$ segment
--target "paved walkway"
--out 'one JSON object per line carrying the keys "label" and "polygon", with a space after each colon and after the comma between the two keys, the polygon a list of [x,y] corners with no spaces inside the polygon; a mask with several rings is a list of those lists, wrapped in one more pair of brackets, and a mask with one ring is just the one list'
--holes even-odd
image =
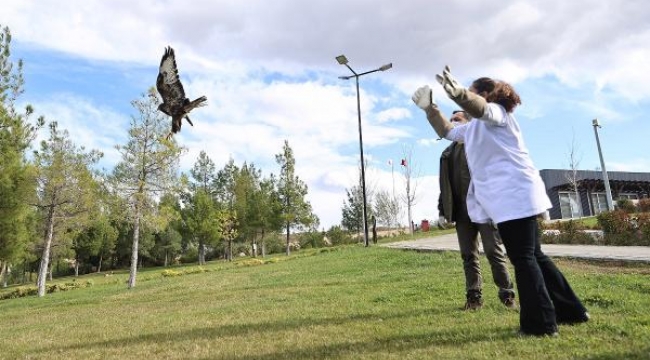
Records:
{"label": "paved walkway", "polygon": [[[546,254],[553,257],[562,257],[605,260],[617,260],[645,262],[650,263],[650,247],[640,246],[604,246],[582,245],[562,245],[542,244],[542,251]],[[406,249],[422,251],[459,251],[457,236],[453,233],[430,238],[409,241],[405,241],[383,244],[382,246],[399,249]]]}

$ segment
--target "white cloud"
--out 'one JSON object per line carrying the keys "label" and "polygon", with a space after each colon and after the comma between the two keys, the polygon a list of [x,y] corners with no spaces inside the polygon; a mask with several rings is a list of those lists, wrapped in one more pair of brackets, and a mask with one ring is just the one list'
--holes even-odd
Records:
{"label": "white cloud", "polygon": [[[554,75],[569,84],[596,82],[600,87],[609,87],[631,99],[647,99],[650,95],[650,82],[645,67],[650,29],[647,20],[650,8],[641,2],[617,1],[576,1],[550,0],[542,4],[535,1],[517,1],[506,6],[495,0],[381,2],[372,7],[361,1],[350,2],[317,0],[306,3],[295,0],[277,0],[272,7],[263,2],[199,1],[190,6],[181,1],[165,1],[145,0],[135,3],[124,0],[110,1],[86,1],[82,4],[53,1],[9,0],[3,7],[4,23],[24,40],[44,47],[94,59],[137,62],[145,64],[157,63],[163,47],[171,43],[187,59],[184,68],[214,66],[227,63],[266,68],[286,74],[300,74],[306,69],[323,68],[337,71],[334,56],[344,52],[358,69],[373,68],[390,60],[396,67],[382,76],[387,79],[428,74],[430,78],[446,64],[451,65],[465,82],[482,75],[493,75],[515,83],[531,76]],[[461,28],[457,19],[463,19]]]}
{"label": "white cloud", "polygon": [[405,108],[392,108],[380,112],[376,115],[378,123],[383,123],[393,121],[397,121],[411,116],[411,111]]}
{"label": "white cloud", "polygon": [[436,145],[439,143],[440,139],[436,138],[423,138],[417,140],[417,144],[426,147],[431,147]]}
{"label": "white cloud", "polygon": [[[350,74],[333,59],[343,52],[350,60],[350,65],[360,73],[391,61],[395,68],[364,79],[360,92],[364,148],[368,159],[384,162],[372,151],[410,142],[429,149],[437,145],[432,130],[428,139],[419,139],[418,127],[426,123],[421,112],[409,101],[413,90],[427,83],[432,86],[434,98],[448,112],[456,107],[436,84],[434,76],[448,63],[464,85],[480,76],[493,76],[519,84],[531,79],[553,78],[562,83],[563,92],[531,93],[518,115],[542,117],[552,110],[552,105],[563,102],[610,121],[624,118],[611,99],[638,102],[650,99],[650,74],[647,70],[650,7],[641,2],[616,1],[518,1],[507,4],[494,0],[378,2],[331,0],[276,0],[271,7],[266,1],[197,1],[193,2],[145,0],[135,2],[123,0],[74,2],[9,0],[4,2],[0,23],[11,28],[14,40],[40,50],[52,50],[90,60],[87,66],[119,66],[138,74],[148,71],[154,74],[165,46],[173,45],[188,98],[206,95],[210,106],[193,111],[194,128],[185,125],[177,140],[189,148],[181,163],[189,169],[202,149],[219,165],[232,158],[238,163],[253,162],[266,173],[278,171],[274,158],[287,138],[296,156],[298,175],[308,183],[313,206],[326,227],[338,222],[345,188],[354,184],[359,161],[356,89],[353,81],[339,81],[336,76]],[[32,101],[37,109],[69,130],[79,144],[107,152],[107,163],[118,156],[110,150],[125,137],[129,117],[79,93],[49,100]],[[430,211],[429,196],[437,192],[437,180],[422,178],[427,198],[416,218],[436,218],[436,210]],[[591,91],[592,95],[574,97],[571,91]],[[649,168],[648,163],[638,159],[639,166]]]}
{"label": "white cloud", "polygon": [[[83,146],[88,151],[95,149],[104,152],[104,157],[99,164],[111,167],[120,159],[120,154],[114,147],[119,140],[125,140],[129,122],[127,117],[101,105],[95,104],[84,98],[76,95],[61,93],[46,99],[36,100],[33,104],[36,114],[44,114],[46,121],[56,121],[60,130],[67,130],[72,141],[78,146]],[[35,145],[49,136],[46,131],[41,131],[35,142]]]}
{"label": "white cloud", "polygon": [[648,169],[650,169],[650,161],[649,159],[636,156],[624,162],[608,162],[606,166],[608,171],[614,171],[637,172],[648,172]]}

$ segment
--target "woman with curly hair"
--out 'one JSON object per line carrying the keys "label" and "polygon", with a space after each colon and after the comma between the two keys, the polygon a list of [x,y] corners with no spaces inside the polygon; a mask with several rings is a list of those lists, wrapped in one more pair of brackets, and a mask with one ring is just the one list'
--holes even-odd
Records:
{"label": "woman with curly hair", "polygon": [[411,99],[425,112],[428,120],[438,135],[452,141],[464,141],[467,160],[472,177],[467,197],[468,212],[472,221],[478,223],[494,222],[497,226],[508,256],[514,267],[520,302],[520,333],[524,335],[557,335],[558,324],[587,322],[589,318],[587,311],[553,261],[541,251],[536,217],[550,208],[551,204],[538,171],[534,166],[525,145],[519,125],[512,112],[522,100],[510,84],[484,77],[475,80],[468,89],[461,86],[451,75],[448,67],[437,78],[451,99],[476,120],[455,127],[446,120],[433,101],[430,88],[426,86],[417,90]]}

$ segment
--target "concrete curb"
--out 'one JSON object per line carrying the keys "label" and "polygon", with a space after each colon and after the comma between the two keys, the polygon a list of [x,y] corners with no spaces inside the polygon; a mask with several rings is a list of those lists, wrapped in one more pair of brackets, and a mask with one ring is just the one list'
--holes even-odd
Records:
{"label": "concrete curb", "polygon": [[[640,246],[606,246],[584,245],[572,245],[542,244],[542,251],[549,256],[554,257],[560,257],[584,259],[616,261],[650,262],[650,247]],[[448,234],[440,236],[409,241],[398,242],[383,244],[380,246],[396,249],[423,251],[459,251],[458,241],[456,234]]]}

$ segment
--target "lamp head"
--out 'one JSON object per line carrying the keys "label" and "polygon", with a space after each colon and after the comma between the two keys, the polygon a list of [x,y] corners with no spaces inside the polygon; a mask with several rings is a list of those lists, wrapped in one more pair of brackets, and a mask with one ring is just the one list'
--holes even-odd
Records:
{"label": "lamp head", "polygon": [[387,64],[383,65],[379,68],[380,69],[378,70],[385,71],[392,68],[392,63]]}
{"label": "lamp head", "polygon": [[600,127],[598,128],[602,127],[600,126],[597,118],[592,120],[592,125],[596,127]]}
{"label": "lamp head", "polygon": [[337,62],[341,65],[344,65],[348,63],[348,60],[345,55],[340,55],[336,57]]}

